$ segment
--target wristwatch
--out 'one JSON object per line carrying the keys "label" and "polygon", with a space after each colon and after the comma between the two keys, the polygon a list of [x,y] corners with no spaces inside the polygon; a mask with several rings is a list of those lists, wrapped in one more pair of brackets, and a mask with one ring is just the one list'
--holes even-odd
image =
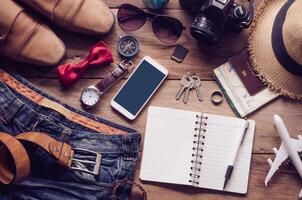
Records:
{"label": "wristwatch", "polygon": [[102,95],[109,89],[129,71],[127,70],[133,66],[133,65],[132,61],[128,60],[124,60],[116,66],[107,76],[95,85],[89,86],[84,89],[81,94],[80,100],[82,104],[83,104],[85,108],[89,108],[97,104],[97,103],[100,99],[101,95]]}

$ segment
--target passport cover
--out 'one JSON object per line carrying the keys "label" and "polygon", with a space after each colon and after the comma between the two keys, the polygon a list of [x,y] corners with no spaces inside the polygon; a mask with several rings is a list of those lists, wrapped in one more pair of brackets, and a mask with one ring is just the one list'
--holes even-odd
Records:
{"label": "passport cover", "polygon": [[217,83],[231,107],[232,109],[238,117],[245,117],[275,99],[279,96],[279,94],[269,90],[268,88],[263,89],[254,95],[250,95],[247,89],[241,80],[236,71],[232,66],[230,62],[226,62],[226,63],[220,66],[214,70],[214,76],[216,79]]}
{"label": "passport cover", "polygon": [[254,95],[259,92],[265,88],[264,84],[257,78],[251,68],[251,66],[249,62],[249,58],[247,50],[244,50],[239,53],[232,57],[231,57],[229,61],[233,67],[236,71],[241,80],[248,91],[250,95]]}

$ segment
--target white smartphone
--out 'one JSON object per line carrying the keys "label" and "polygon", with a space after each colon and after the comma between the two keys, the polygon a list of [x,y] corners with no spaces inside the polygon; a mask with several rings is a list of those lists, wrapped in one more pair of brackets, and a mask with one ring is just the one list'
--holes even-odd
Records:
{"label": "white smartphone", "polygon": [[149,56],[145,56],[141,61],[125,83],[112,100],[111,102],[111,106],[122,114],[130,120],[134,120],[138,115],[144,106],[149,100],[167,76],[169,72],[165,68]]}

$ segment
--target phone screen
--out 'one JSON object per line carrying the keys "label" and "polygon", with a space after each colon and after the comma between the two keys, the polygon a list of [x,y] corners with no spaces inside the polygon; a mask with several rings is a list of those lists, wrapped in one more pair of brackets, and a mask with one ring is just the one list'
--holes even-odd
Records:
{"label": "phone screen", "polygon": [[134,73],[128,80],[124,86],[119,92],[113,100],[120,105],[133,115],[136,115],[144,104],[149,98],[156,89],[161,82],[165,78],[165,74],[154,67],[148,62],[144,59],[140,65],[139,65]]}

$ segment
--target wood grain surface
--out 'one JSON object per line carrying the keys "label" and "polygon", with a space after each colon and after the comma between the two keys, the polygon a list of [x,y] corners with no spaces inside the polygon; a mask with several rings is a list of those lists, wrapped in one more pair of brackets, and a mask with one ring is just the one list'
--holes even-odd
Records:
{"label": "wood grain surface", "polygon": [[[190,51],[184,62],[180,64],[169,60],[175,46],[167,46],[158,41],[153,34],[149,21],[141,30],[131,33],[138,38],[141,48],[139,55],[134,59],[134,63],[138,63],[141,58],[148,55],[154,58],[169,70],[169,76],[162,86],[147,105],[163,106],[230,116],[235,116],[230,107],[225,100],[220,106],[214,106],[210,100],[211,93],[219,88],[213,78],[213,69],[228,60],[228,58],[246,47],[246,36],[249,31],[244,31],[240,34],[229,31],[225,31],[219,44],[215,45],[199,44],[191,37],[189,30],[192,20],[192,16],[181,9],[178,0],[171,0],[162,13],[179,18],[187,28],[178,43],[188,47]],[[141,183],[148,193],[148,199],[153,200],[218,200],[222,199],[277,200],[298,199],[298,193],[301,187],[301,181],[293,166],[282,166],[267,188],[264,185],[264,179],[269,169],[266,159],[270,157],[274,158],[272,147],[279,146],[281,142],[272,124],[272,116],[276,113],[282,116],[292,137],[296,137],[299,133],[302,134],[302,105],[283,98],[279,98],[248,117],[256,121],[256,130],[254,143],[248,192],[246,195],[238,195],[175,185],[138,181],[139,165],[136,171],[136,180]],[[15,62],[5,58],[0,58],[1,65],[8,67],[27,78],[38,87],[55,97],[77,108],[82,110],[79,100],[80,93],[84,87],[97,83],[107,73],[112,69],[112,65],[99,69],[89,69],[81,79],[69,90],[62,89],[55,73],[56,67],[48,68]],[[116,23],[111,33],[103,37],[90,37],[65,31],[53,25],[49,25],[64,42],[67,48],[67,53],[61,63],[77,62],[89,54],[89,49],[99,40],[104,40],[110,47],[114,55],[115,64],[121,61],[116,51],[116,45],[119,37],[125,34]],[[144,135],[146,121],[147,109],[144,109],[135,121],[129,122],[110,107],[110,101],[125,80],[122,80],[103,96],[99,105],[88,111],[96,115],[107,119],[136,129]],[[198,103],[196,94],[191,92],[187,106],[175,100],[175,95],[179,89],[179,79],[189,71],[197,73],[202,79],[202,90],[204,101]],[[105,0],[115,14],[119,5],[123,3],[132,3],[142,8],[146,8],[141,0]],[[137,191],[133,191],[132,199],[139,199]],[[255,0],[256,8],[262,0]],[[241,0],[242,3],[247,4],[246,0]],[[41,21],[49,22],[41,17]]]}

